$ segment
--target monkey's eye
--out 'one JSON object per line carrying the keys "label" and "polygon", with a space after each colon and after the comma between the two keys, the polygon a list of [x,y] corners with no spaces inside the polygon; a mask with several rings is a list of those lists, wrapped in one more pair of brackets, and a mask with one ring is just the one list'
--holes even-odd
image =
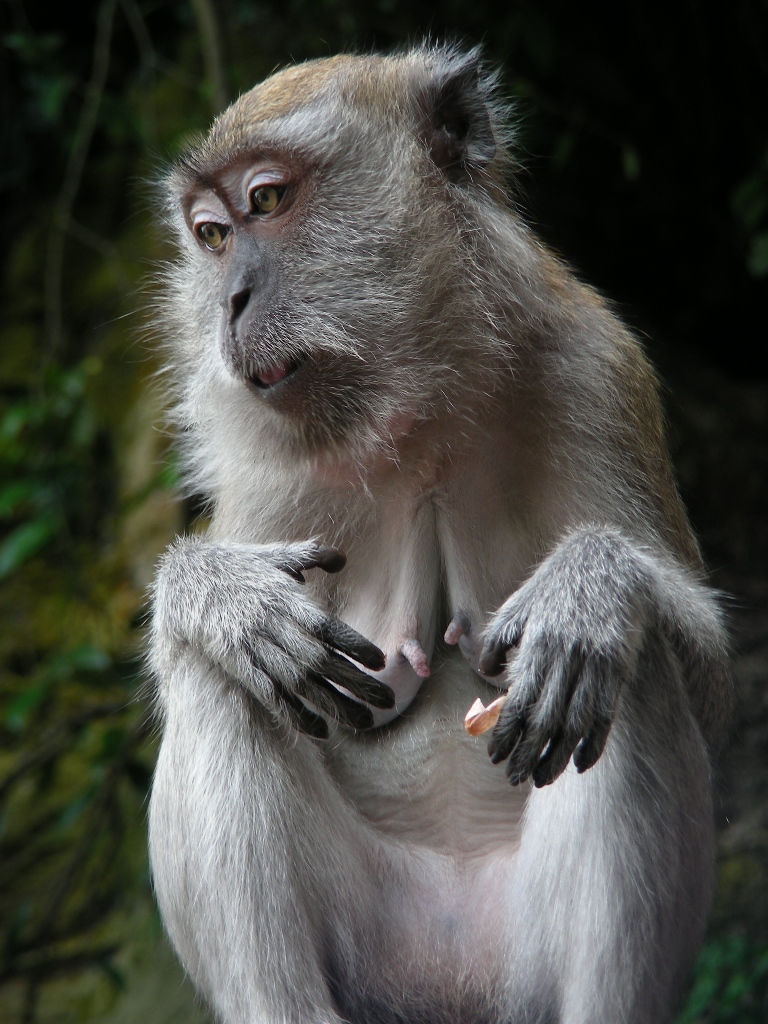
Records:
{"label": "monkey's eye", "polygon": [[285,187],[269,185],[261,185],[251,190],[249,196],[251,212],[255,214],[265,214],[273,212],[279,204],[285,192]]}
{"label": "monkey's eye", "polygon": [[196,231],[199,238],[209,250],[215,251],[222,245],[227,233],[227,226],[211,222],[205,222],[197,226]]}

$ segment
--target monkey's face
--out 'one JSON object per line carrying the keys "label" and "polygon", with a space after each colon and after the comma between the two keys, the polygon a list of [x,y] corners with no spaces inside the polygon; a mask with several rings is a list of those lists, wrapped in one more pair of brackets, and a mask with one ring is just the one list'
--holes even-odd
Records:
{"label": "monkey's face", "polygon": [[[234,383],[250,391],[254,404],[295,442],[310,450],[391,437],[393,426],[424,417],[446,392],[459,369],[461,347],[447,344],[472,301],[466,254],[457,243],[456,184],[434,157],[435,128],[425,129],[423,84],[417,90],[412,67],[393,77],[391,61],[383,72],[373,59],[348,58],[290,69],[247,94],[218,120],[206,140],[180,164],[171,179],[172,197],[183,216],[182,232],[195,289],[179,289]],[[353,91],[344,73],[348,62],[367,61],[367,79],[355,68]]]}
{"label": "monkey's face", "polygon": [[291,330],[285,293],[284,252],[290,245],[292,230],[307,189],[307,171],[294,161],[253,157],[222,169],[213,187],[193,190],[188,197],[185,212],[187,224],[206,262],[205,278],[218,292],[214,300],[221,310],[218,334],[221,356],[233,375],[261,399],[287,411],[301,390],[301,371],[311,364],[310,339],[301,339]]}

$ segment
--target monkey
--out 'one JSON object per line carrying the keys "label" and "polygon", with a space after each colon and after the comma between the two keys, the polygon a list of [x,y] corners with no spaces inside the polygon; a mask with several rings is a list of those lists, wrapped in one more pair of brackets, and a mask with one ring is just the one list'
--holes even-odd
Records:
{"label": "monkey", "polygon": [[[477,50],[427,44],[392,55],[344,55],[287,67],[240,97],[171,168],[163,184],[162,222],[178,243],[178,257],[165,271],[160,310],[173,392],[173,412],[189,489],[210,502],[206,531],[177,539],[161,559],[153,588],[149,656],[162,735],[149,810],[150,858],[157,901],[176,953],[218,1020],[230,1024],[664,1024],[675,1012],[703,937],[714,886],[712,759],[726,732],[731,695],[724,625],[674,480],[655,374],[637,341],[607,303],[533,235],[514,196],[514,135],[497,80]],[[489,742],[468,735],[461,720],[475,698],[505,697]]]}

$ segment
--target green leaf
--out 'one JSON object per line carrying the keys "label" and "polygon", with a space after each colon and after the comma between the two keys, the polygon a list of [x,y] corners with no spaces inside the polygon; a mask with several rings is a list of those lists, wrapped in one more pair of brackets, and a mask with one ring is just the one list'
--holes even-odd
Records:
{"label": "green leaf", "polygon": [[733,213],[747,229],[754,229],[760,222],[768,208],[768,184],[763,173],[758,173],[744,180],[730,196],[730,208]]}
{"label": "green leaf", "polygon": [[40,491],[40,484],[26,479],[25,481],[15,481],[0,489],[0,519],[7,519],[14,515],[19,507],[32,498],[38,495]]}
{"label": "green leaf", "polygon": [[56,830],[61,833],[65,833],[75,824],[81,819],[92,803],[97,787],[93,786],[80,794],[66,806],[59,818],[56,825]]}
{"label": "green leaf", "polygon": [[30,63],[36,63],[41,61],[61,47],[62,37],[55,33],[37,34],[22,32],[12,32],[4,35],[1,40],[6,47],[17,52]]}
{"label": "green leaf", "polygon": [[21,402],[13,405],[5,414],[0,422],[0,440],[11,441],[16,439],[28,423],[38,418],[39,412],[32,403]]}
{"label": "green leaf", "polygon": [[763,232],[753,237],[747,260],[747,266],[750,273],[755,277],[763,277],[768,275],[768,232]]}
{"label": "green leaf", "polygon": [[54,681],[69,678],[79,672],[103,672],[111,665],[110,657],[102,650],[91,645],[84,644],[70,650],[64,651],[53,658],[45,665],[41,673],[41,678]]}
{"label": "green leaf", "polygon": [[576,136],[574,132],[569,131],[564,133],[559,137],[552,156],[554,165],[560,170],[568,163],[576,142]]}
{"label": "green leaf", "polygon": [[639,154],[635,147],[630,145],[626,145],[622,147],[622,165],[625,178],[631,182],[636,181],[640,176],[641,171]]}
{"label": "green leaf", "polygon": [[694,983],[685,1008],[674,1024],[739,1024],[764,1024],[768,1002],[768,987],[766,981],[768,962],[768,948],[752,943],[743,935],[728,935],[713,939],[701,952],[695,971]]}
{"label": "green leaf", "polygon": [[51,687],[50,681],[44,680],[33,686],[30,686],[11,702],[6,714],[5,723],[9,730],[16,733],[23,731],[30,717],[43,701],[50,691]]}
{"label": "green leaf", "polygon": [[0,580],[7,577],[48,543],[58,531],[60,525],[57,518],[53,514],[48,513],[23,524],[11,532],[0,546]]}

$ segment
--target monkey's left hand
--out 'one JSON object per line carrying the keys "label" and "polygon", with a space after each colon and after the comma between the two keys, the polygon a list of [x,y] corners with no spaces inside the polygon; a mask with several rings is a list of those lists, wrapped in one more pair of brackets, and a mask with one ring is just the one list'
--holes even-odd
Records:
{"label": "monkey's left hand", "polygon": [[[537,788],[551,783],[564,771],[572,755],[578,773],[594,766],[604,749],[616,710],[622,684],[632,675],[653,595],[639,552],[616,531],[594,529],[571,535],[542,563],[532,577],[504,603],[488,625],[479,664],[482,674],[497,675],[508,669],[509,693],[489,742],[489,754],[495,764],[507,760],[506,773],[514,785],[531,778]],[[506,655],[514,647],[517,651],[507,666]]]}

